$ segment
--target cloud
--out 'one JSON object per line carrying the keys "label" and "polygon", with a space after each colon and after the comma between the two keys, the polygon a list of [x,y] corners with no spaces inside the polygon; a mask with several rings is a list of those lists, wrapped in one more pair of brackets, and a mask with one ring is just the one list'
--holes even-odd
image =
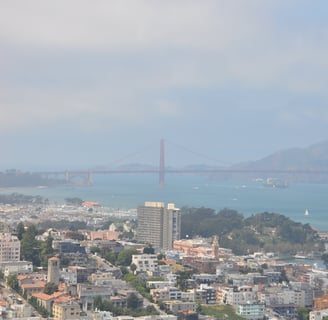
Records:
{"label": "cloud", "polygon": [[[86,0],[56,1],[29,0],[25,1],[12,0],[1,3],[0,22],[0,69],[0,107],[2,115],[0,119],[0,133],[28,130],[36,126],[54,128],[63,123],[75,130],[86,130],[90,132],[119,131],[123,126],[126,130],[153,128],[151,122],[164,127],[169,123],[184,125],[186,134],[190,134],[187,125],[194,125],[199,119],[203,123],[220,124],[220,132],[225,132],[232,126],[245,129],[246,124],[241,124],[242,120],[259,117],[258,122],[272,120],[276,126],[282,125],[286,127],[292,123],[299,127],[308,121],[328,124],[326,113],[323,109],[327,103],[328,64],[326,58],[328,54],[328,22],[319,15],[324,2],[319,1],[308,10],[308,1],[259,0],[157,1],[111,1],[99,0],[92,3]],[[201,131],[215,133],[207,127]],[[244,119],[236,120],[236,115]]]}
{"label": "cloud", "polygon": [[[122,2],[101,0],[91,4],[85,0],[46,2],[38,0],[32,0],[28,3],[13,0],[2,4],[1,17],[1,38],[6,41],[25,46],[68,48],[93,49],[106,49],[118,51],[158,48],[164,48],[170,46],[181,48],[224,48],[226,44],[240,39],[254,28],[259,18],[253,20],[257,11],[262,11],[263,6],[254,6],[238,1],[234,4],[229,1],[178,1],[153,2],[143,0]],[[243,33],[239,31],[243,24]]]}

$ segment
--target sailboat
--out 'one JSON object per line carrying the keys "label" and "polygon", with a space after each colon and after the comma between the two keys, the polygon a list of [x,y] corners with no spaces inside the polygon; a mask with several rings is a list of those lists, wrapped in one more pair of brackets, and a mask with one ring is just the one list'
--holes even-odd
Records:
{"label": "sailboat", "polygon": [[307,216],[309,215],[309,213],[308,209],[306,209],[304,215]]}

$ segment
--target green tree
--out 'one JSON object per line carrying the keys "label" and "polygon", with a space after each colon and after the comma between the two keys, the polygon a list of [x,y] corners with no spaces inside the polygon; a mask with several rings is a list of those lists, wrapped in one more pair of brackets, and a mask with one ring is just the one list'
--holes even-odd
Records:
{"label": "green tree", "polygon": [[298,315],[297,319],[300,320],[308,320],[309,318],[309,312],[312,310],[309,308],[301,307],[297,309],[297,315]]}
{"label": "green tree", "polygon": [[46,284],[44,289],[44,293],[48,294],[49,295],[53,294],[55,292],[58,290],[58,285],[54,283],[50,282]]}
{"label": "green tree", "polygon": [[94,310],[103,310],[103,304],[102,297],[100,296],[96,296],[94,299],[93,306]]}
{"label": "green tree", "polygon": [[180,289],[181,290],[183,291],[187,289],[187,280],[189,280],[190,279],[192,274],[193,274],[193,271],[189,270],[185,270],[187,271],[178,271],[177,274],[177,284]]}
{"label": "green tree", "polygon": [[132,248],[124,250],[122,250],[118,255],[116,262],[117,265],[122,266],[130,266],[130,265],[132,261],[132,255],[136,254],[138,253],[136,249]]}
{"label": "green tree", "polygon": [[19,283],[17,279],[17,276],[15,275],[9,275],[7,278],[7,285],[11,288],[16,291],[19,289]]}
{"label": "green tree", "polygon": [[328,253],[324,253],[321,257],[321,259],[323,262],[327,270],[328,268]]}
{"label": "green tree", "polygon": [[53,250],[54,252],[52,245],[53,239],[49,234],[47,238],[45,241],[41,241],[40,243],[41,251],[41,266],[46,268],[48,264],[48,260],[53,254]]}
{"label": "green tree", "polygon": [[35,238],[37,234],[37,230],[35,225],[30,225],[26,230],[22,237],[21,244],[21,256],[22,260],[30,261],[32,262],[34,266],[40,266],[40,245],[38,241]]}
{"label": "green tree", "polygon": [[84,201],[80,198],[76,197],[71,197],[73,198],[66,198],[65,200],[67,205],[80,206],[81,206]]}
{"label": "green tree", "polygon": [[115,265],[116,263],[116,259],[117,257],[115,253],[111,251],[107,252],[104,256],[104,258],[112,264]]}
{"label": "green tree", "polygon": [[148,246],[143,248],[143,253],[146,254],[154,254],[155,252],[154,248],[149,244]]}
{"label": "green tree", "polygon": [[139,307],[139,300],[138,296],[134,293],[132,293],[128,296],[127,301],[127,308],[131,309],[135,309]]}
{"label": "green tree", "polygon": [[23,223],[21,222],[19,222],[16,228],[17,236],[19,240],[22,240],[22,237],[25,231],[25,228]]}
{"label": "green tree", "polygon": [[91,248],[90,246],[90,251],[92,254],[99,253],[101,252],[100,248],[99,248],[96,246],[92,246]]}
{"label": "green tree", "polygon": [[134,273],[136,271],[137,267],[133,262],[130,266],[130,270]]}

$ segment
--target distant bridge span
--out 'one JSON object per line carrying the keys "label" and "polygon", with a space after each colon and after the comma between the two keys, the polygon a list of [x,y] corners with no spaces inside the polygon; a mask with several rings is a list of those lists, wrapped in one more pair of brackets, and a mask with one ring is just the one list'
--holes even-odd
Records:
{"label": "distant bridge span", "polygon": [[92,176],[95,175],[120,174],[155,174],[159,175],[160,179],[159,183],[163,186],[166,173],[167,174],[221,174],[228,173],[226,174],[236,173],[251,174],[249,173],[264,174],[286,174],[293,175],[298,174],[321,175],[323,174],[328,175],[328,171],[316,170],[292,170],[258,169],[168,169],[164,168],[164,170],[156,169],[152,169],[130,170],[126,169],[110,170],[77,170],[55,171],[51,171],[35,172],[35,173],[49,178],[50,176],[61,177],[67,182],[72,182],[75,177],[79,177],[83,179],[82,185],[92,185]]}
{"label": "distant bridge span", "polygon": [[34,172],[47,178],[52,177],[60,178],[61,176],[67,183],[73,183],[74,179],[78,178],[82,179],[79,185],[92,185],[92,175],[119,174],[158,174],[159,178],[159,184],[164,185],[166,174],[206,174],[241,173],[248,174],[246,173],[269,174],[285,174],[294,175],[298,174],[319,175],[328,175],[328,170],[310,170],[288,169],[290,170],[282,169],[249,169],[227,168],[199,169],[174,169],[165,167],[165,156],[164,141],[163,138],[160,142],[160,156],[158,169],[142,169],[138,170],[132,169],[119,169],[115,170],[105,169],[76,170],[52,171]]}

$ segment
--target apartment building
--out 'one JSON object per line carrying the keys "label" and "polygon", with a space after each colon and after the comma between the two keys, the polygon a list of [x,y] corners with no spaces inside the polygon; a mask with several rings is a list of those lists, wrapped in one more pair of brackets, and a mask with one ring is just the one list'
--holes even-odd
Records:
{"label": "apartment building", "polygon": [[15,236],[10,234],[11,233],[0,233],[0,264],[1,262],[14,261],[19,261],[20,259],[20,243],[19,239]]}
{"label": "apartment building", "polygon": [[166,208],[164,202],[145,202],[144,206],[140,206],[138,209],[138,218],[137,241],[146,244],[150,244],[157,249],[171,250],[173,246],[173,241],[181,239],[180,238],[181,220],[180,209],[175,208],[174,204],[168,204]]}

